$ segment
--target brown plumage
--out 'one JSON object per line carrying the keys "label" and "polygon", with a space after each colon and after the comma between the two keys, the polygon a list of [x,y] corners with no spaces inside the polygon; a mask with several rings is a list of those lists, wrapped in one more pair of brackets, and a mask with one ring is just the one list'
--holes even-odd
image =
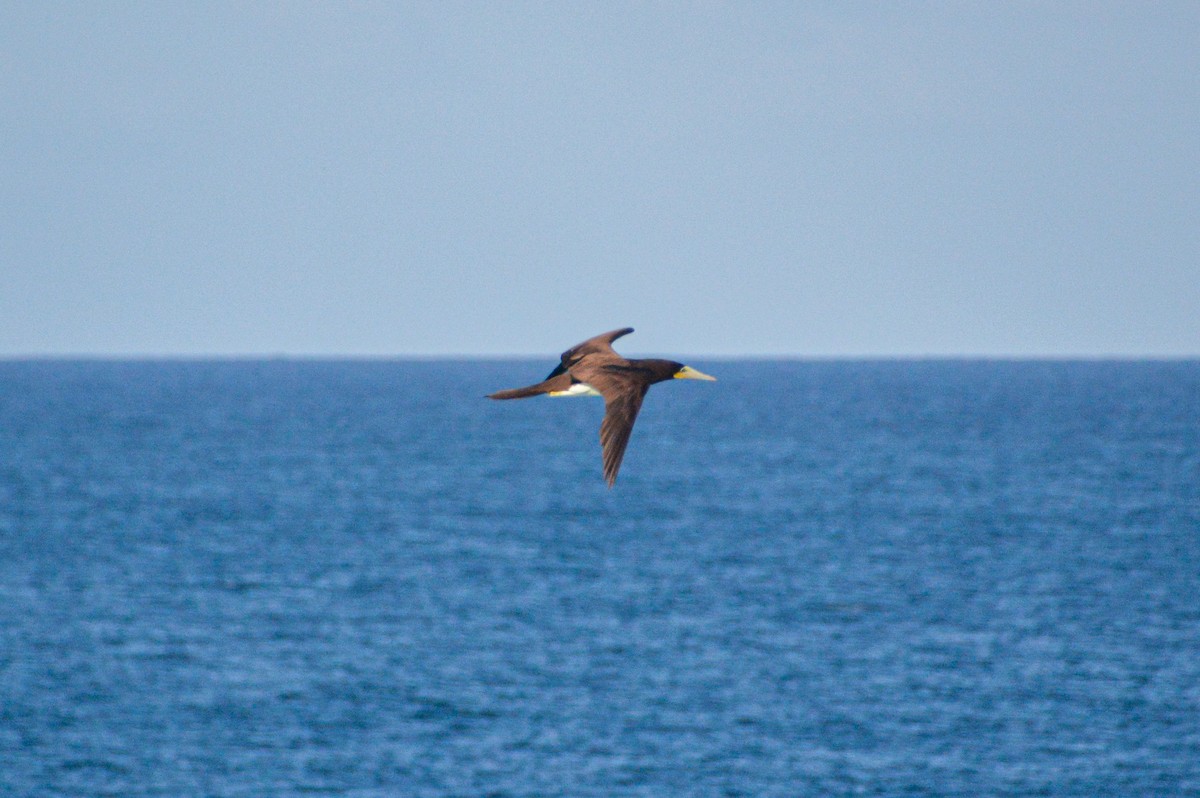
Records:
{"label": "brown plumage", "polygon": [[633,332],[633,328],[622,328],[593,337],[562,353],[560,363],[542,382],[522,388],[501,391],[488,395],[493,399],[515,399],[541,395],[583,395],[597,393],[605,398],[606,411],[600,430],[604,476],[610,488],[615,482],[632,429],[646,392],[652,384],[674,378],[712,380],[716,379],[675,361],[658,359],[625,359],[612,349],[612,341]]}

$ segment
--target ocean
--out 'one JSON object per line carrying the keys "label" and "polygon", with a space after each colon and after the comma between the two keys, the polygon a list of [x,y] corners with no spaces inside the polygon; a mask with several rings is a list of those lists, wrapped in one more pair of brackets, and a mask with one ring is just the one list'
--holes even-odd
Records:
{"label": "ocean", "polygon": [[1200,361],[694,361],[718,383],[672,382],[650,390],[615,489],[603,484],[597,435],[604,403],[588,398],[488,402],[483,394],[540,380],[553,361],[277,361],[11,361],[0,363],[0,796],[411,796],[415,798],[610,798],[614,796],[1200,796]]}

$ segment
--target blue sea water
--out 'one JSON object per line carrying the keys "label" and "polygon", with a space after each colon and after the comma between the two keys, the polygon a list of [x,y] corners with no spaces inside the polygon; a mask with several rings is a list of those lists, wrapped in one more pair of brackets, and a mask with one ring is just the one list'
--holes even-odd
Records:
{"label": "blue sea water", "polygon": [[488,402],[483,393],[540,379],[546,362],[253,362],[0,362],[0,794],[16,796],[547,796],[1200,796],[1200,362],[695,362],[719,383],[666,383],[650,391],[615,489],[603,486],[598,445],[599,399]]}

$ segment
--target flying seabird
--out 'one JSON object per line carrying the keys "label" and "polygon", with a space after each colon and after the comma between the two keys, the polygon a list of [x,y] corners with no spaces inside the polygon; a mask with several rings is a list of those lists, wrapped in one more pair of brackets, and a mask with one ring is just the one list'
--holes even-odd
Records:
{"label": "flying seabird", "polygon": [[635,420],[647,391],[652,384],[672,379],[694,379],[714,381],[713,377],[676,361],[657,359],[627,359],[617,354],[610,345],[617,339],[634,331],[627,327],[595,336],[563,352],[560,364],[541,382],[530,386],[493,393],[488,398],[499,400],[525,398],[544,394],[552,396],[601,396],[605,398],[606,411],[600,430],[604,476],[610,488],[614,484]]}

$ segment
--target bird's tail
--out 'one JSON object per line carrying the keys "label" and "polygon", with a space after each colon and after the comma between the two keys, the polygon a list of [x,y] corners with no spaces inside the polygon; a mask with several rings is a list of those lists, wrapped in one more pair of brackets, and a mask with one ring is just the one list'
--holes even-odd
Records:
{"label": "bird's tail", "polygon": [[488,399],[501,400],[525,398],[542,394],[549,391],[540,384],[537,385],[514,389],[503,390],[487,395]]}
{"label": "bird's tail", "polygon": [[562,373],[536,384],[520,388],[504,390],[490,394],[486,397],[497,400],[517,399],[530,397],[549,393],[553,391],[563,391],[570,387],[571,379],[569,374]]}

